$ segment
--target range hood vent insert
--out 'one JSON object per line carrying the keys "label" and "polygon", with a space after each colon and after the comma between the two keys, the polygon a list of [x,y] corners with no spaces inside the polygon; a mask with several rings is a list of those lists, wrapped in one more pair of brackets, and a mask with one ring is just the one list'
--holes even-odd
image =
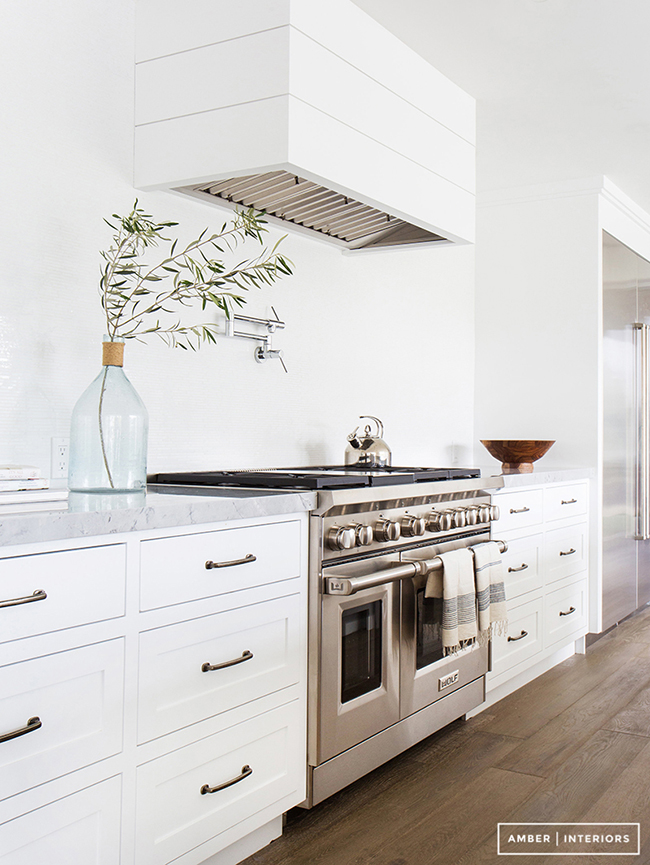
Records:
{"label": "range hood vent insert", "polygon": [[181,188],[177,191],[205,197],[215,197],[231,204],[262,211],[268,216],[324,235],[330,239],[338,240],[349,248],[358,249],[441,241],[447,240],[439,235],[315,183],[285,171],[274,171]]}

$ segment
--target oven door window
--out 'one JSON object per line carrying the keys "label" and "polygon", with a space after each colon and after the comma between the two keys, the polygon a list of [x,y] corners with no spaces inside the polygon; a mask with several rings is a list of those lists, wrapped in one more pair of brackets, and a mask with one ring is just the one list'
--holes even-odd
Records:
{"label": "oven door window", "polygon": [[442,598],[433,598],[425,597],[425,591],[424,587],[416,592],[417,611],[416,632],[417,637],[416,662],[416,669],[421,669],[442,659],[444,654],[442,643]]}
{"label": "oven door window", "polygon": [[341,703],[347,702],[380,687],[382,683],[382,644],[383,604],[378,600],[342,611],[341,645]]}

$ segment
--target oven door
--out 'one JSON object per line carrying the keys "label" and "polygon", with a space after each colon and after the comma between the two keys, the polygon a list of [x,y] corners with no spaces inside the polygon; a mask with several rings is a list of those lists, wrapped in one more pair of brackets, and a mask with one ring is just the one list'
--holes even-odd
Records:
{"label": "oven door", "polygon": [[[444,656],[441,637],[442,613],[442,599],[425,597],[426,575],[401,580],[400,716],[404,718],[486,674],[488,667],[488,647],[476,645],[462,650],[450,656]],[[433,558],[442,552],[463,546],[468,542],[462,541],[427,547],[410,553],[404,558],[411,560]],[[472,538],[472,543],[478,543],[488,539],[487,537]]]}
{"label": "oven door", "polygon": [[[399,720],[399,583],[389,582],[357,592],[350,596],[322,595],[319,691],[319,713],[317,763],[321,763],[364,740]],[[377,571],[377,559],[370,564],[327,569],[327,577],[333,577],[338,572],[358,576],[366,570]],[[390,562],[382,560],[383,565],[396,565],[397,559],[390,556]]]}

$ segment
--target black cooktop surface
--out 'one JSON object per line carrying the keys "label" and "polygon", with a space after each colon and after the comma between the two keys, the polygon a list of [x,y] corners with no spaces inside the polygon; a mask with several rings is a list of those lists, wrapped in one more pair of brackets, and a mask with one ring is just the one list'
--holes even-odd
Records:
{"label": "black cooktop surface", "polygon": [[305,489],[309,490],[351,488],[405,484],[480,477],[480,469],[462,468],[385,467],[381,468],[370,468],[360,465],[345,466],[325,466],[227,471],[211,471],[160,473],[148,477],[149,484],[196,486],[252,487],[272,489]]}

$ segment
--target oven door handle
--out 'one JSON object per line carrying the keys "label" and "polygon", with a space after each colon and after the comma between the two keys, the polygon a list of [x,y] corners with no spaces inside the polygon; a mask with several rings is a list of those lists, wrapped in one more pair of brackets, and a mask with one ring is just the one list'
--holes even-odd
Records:
{"label": "oven door handle", "polygon": [[[325,577],[323,581],[323,593],[331,595],[352,595],[365,589],[377,587],[389,583],[419,576],[425,576],[436,570],[441,569],[443,565],[442,560],[436,556],[428,560],[412,560],[390,568],[359,577],[331,576]],[[507,552],[508,546],[506,542],[499,540],[497,543],[502,553]]]}

